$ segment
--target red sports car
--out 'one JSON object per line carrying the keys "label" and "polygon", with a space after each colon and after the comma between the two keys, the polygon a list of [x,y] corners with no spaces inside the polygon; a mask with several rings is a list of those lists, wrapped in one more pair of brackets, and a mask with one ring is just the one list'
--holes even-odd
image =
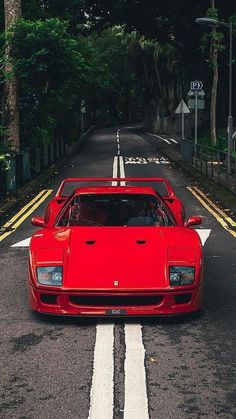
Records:
{"label": "red sports car", "polygon": [[173,192],[168,180],[161,178],[130,178],[122,179],[101,178],[97,179],[71,178],[63,181],[56,195],[49,205],[44,218],[32,218],[32,224],[43,228],[33,235],[30,246],[29,269],[29,291],[31,308],[36,312],[60,315],[93,316],[148,316],[182,314],[199,310],[201,306],[203,281],[203,263],[201,242],[195,230],[188,227],[201,223],[201,217],[193,216],[186,221],[183,205]]}

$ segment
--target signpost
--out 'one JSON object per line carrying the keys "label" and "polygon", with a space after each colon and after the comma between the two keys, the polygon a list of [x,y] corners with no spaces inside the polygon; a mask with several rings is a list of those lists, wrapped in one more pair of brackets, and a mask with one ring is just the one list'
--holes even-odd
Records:
{"label": "signpost", "polygon": [[185,114],[189,114],[190,112],[190,111],[183,99],[182,99],[179,104],[175,112],[177,114],[181,114],[182,116],[182,139],[186,138],[185,137]]}
{"label": "signpost", "polygon": [[203,90],[203,84],[201,81],[195,80],[196,81],[191,81],[190,88],[190,90],[188,94],[189,98],[194,97],[194,99],[189,99],[188,103],[189,107],[195,110],[195,125],[194,146],[195,153],[196,155],[196,148],[198,141],[198,109],[204,109],[205,104],[204,101],[205,92]]}

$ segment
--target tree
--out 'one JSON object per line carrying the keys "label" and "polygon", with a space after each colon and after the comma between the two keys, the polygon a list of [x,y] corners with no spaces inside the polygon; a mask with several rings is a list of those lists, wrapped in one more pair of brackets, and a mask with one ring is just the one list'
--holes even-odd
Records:
{"label": "tree", "polygon": [[[211,97],[210,118],[210,129],[211,141],[213,145],[216,145],[217,140],[216,129],[216,114],[217,98],[218,82],[219,78],[218,63],[218,44],[219,40],[216,26],[213,26],[212,31],[212,39],[210,45],[210,52],[209,56],[212,67],[213,73],[213,77]],[[215,8],[215,0],[211,0],[211,8],[207,14],[212,16],[217,17],[217,12]]]}
{"label": "tree", "polygon": [[[6,43],[5,56],[5,71],[11,76],[6,78],[5,87],[5,124],[7,128],[7,137],[11,147],[17,151],[19,151],[20,144],[19,123],[19,84],[18,79],[14,73],[14,68],[12,60],[11,51],[9,43]],[[8,31],[15,23],[17,19],[21,17],[21,0],[4,0],[5,18],[5,27]]]}
{"label": "tree", "polygon": [[69,142],[77,139],[79,135],[78,123],[80,112],[80,106],[81,98],[88,100],[95,100],[106,83],[104,76],[104,69],[97,53],[90,40],[85,37],[71,37],[67,23],[56,18],[52,18],[44,20],[31,20],[19,19],[15,25],[8,31],[7,38],[10,45],[16,73],[20,80],[21,140],[23,146],[30,147],[39,147],[43,144],[53,142],[56,137],[62,137],[64,132]]}
{"label": "tree", "polygon": [[[218,60],[219,54],[224,48],[222,42],[224,37],[222,33],[220,33],[217,26],[213,25],[210,33],[206,33],[202,38],[202,50],[204,51],[209,48],[209,58],[208,62],[212,70],[212,84],[211,93],[210,116],[210,133],[211,141],[212,145],[216,145],[217,141],[216,123],[217,121],[216,117],[217,105],[218,84],[219,78],[219,67]],[[209,8],[206,15],[217,20],[218,18],[218,11],[215,7],[215,0],[211,0],[211,8]]]}

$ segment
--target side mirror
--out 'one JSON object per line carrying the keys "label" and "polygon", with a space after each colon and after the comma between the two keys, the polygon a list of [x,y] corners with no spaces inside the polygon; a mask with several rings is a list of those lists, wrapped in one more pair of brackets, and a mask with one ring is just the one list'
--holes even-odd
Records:
{"label": "side mirror", "polygon": [[202,217],[200,216],[192,216],[186,221],[185,226],[186,227],[188,227],[196,225],[200,225],[202,222]]}
{"label": "side mirror", "polygon": [[45,227],[45,223],[43,218],[41,217],[33,217],[31,221],[31,223],[33,226],[37,226],[43,228]]}

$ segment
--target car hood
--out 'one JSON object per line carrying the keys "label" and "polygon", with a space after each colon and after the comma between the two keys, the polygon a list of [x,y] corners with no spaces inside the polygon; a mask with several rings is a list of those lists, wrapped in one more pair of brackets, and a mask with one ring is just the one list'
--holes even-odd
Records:
{"label": "car hood", "polygon": [[182,227],[142,227],[75,227],[73,228],[56,228],[39,232],[34,235],[31,244],[31,249],[34,265],[39,266],[58,264],[63,264],[63,288],[74,290],[136,290],[161,289],[169,287],[168,270],[169,264],[188,265],[195,266],[201,264],[201,245],[197,233],[193,230]]}

